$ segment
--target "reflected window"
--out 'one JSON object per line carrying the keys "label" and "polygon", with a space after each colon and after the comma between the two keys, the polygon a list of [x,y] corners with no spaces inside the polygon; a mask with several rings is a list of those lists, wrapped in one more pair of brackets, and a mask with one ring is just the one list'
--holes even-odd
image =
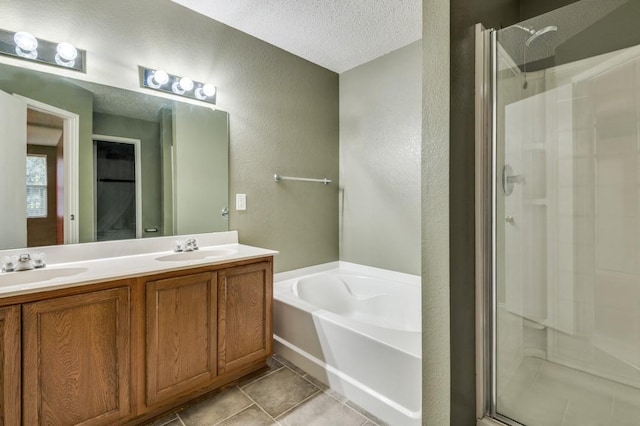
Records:
{"label": "reflected window", "polygon": [[27,218],[42,218],[47,217],[47,157],[44,155],[27,155],[26,160],[26,182],[27,186],[26,190]]}

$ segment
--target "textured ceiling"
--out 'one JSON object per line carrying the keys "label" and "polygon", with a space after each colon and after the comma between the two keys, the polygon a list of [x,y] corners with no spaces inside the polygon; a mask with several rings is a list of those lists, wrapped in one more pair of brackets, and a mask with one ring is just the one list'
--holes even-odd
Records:
{"label": "textured ceiling", "polygon": [[195,11],[338,73],[344,72],[422,38],[422,0],[346,0],[172,0]]}

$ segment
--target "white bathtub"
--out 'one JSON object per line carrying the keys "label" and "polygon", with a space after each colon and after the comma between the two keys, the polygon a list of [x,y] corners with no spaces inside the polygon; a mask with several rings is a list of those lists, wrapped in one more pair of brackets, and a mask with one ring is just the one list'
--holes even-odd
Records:
{"label": "white bathtub", "polygon": [[421,277],[342,262],[328,264],[275,275],[274,289],[274,340],[275,351],[360,406],[390,425],[407,426],[421,424]]}

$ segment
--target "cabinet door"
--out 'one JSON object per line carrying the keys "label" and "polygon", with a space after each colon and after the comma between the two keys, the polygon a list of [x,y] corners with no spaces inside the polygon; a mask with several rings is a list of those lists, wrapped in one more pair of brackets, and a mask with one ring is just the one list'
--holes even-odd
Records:
{"label": "cabinet door", "polygon": [[130,413],[129,391],[130,387],[130,324],[129,320],[130,302],[129,288],[126,287],[36,302],[23,305],[24,348],[23,357],[23,423],[27,425],[45,424],[66,425],[108,425],[116,423]]}
{"label": "cabinet door", "polygon": [[218,373],[222,374],[269,356],[272,350],[272,267],[270,262],[262,262],[254,264],[226,269],[219,273],[218,284],[219,299],[218,334]]}
{"label": "cabinet door", "polygon": [[21,412],[20,390],[21,368],[20,335],[20,306],[13,306],[0,309],[0,340],[1,344],[0,349],[0,425],[16,425],[20,424]]}
{"label": "cabinet door", "polygon": [[192,390],[213,380],[216,375],[216,293],[215,289],[216,273],[200,273],[173,278],[148,282],[146,287],[147,359],[147,406],[168,399],[178,394]]}

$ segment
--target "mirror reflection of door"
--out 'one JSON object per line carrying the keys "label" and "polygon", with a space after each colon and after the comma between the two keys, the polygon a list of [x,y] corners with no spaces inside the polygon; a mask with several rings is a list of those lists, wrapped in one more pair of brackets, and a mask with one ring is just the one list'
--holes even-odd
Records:
{"label": "mirror reflection of door", "polygon": [[118,142],[95,139],[94,144],[95,160],[96,240],[103,241],[126,239],[132,239],[140,236],[140,219],[139,209],[140,201],[139,181],[137,177],[139,172],[138,153],[136,147],[139,146],[139,141]]}
{"label": "mirror reflection of door", "polygon": [[2,149],[0,156],[0,195],[3,205],[0,211],[0,240],[3,246],[14,247],[26,247],[26,211],[25,194],[26,190],[25,177],[25,164],[24,157],[26,141],[26,102],[0,90],[0,145]]}
{"label": "mirror reflection of door", "polygon": [[63,171],[63,119],[52,114],[31,109],[27,109],[27,144],[26,177],[27,231],[27,246],[31,247],[64,244],[64,227],[63,206],[64,200]]}

